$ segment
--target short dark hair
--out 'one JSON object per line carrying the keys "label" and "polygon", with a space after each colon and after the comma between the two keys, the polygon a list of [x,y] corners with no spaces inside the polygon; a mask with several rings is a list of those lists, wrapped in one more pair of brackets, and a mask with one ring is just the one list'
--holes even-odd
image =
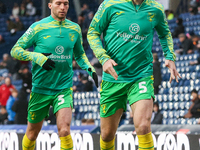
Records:
{"label": "short dark hair", "polygon": [[158,112],[160,112],[159,105],[159,103],[158,102],[154,102],[153,105],[153,107],[156,106],[158,107]]}
{"label": "short dark hair", "polygon": [[182,24],[183,23],[183,19],[182,18],[178,18],[178,20],[177,18],[178,24]]}
{"label": "short dark hair", "polygon": [[187,36],[183,33],[180,33],[178,36],[178,38],[184,37],[185,39],[186,37]]}
{"label": "short dark hair", "polygon": [[49,3],[52,3],[53,1],[54,0],[49,0]]}
{"label": "short dark hair", "polygon": [[156,105],[159,109],[159,103],[158,102],[154,102],[153,106],[154,105],[155,106]]}
{"label": "short dark hair", "polygon": [[87,123],[94,123],[95,122],[93,118],[89,119],[88,118]]}
{"label": "short dark hair", "polygon": [[6,106],[1,106],[0,108],[6,109]]}
{"label": "short dark hair", "polygon": [[87,121],[87,119],[83,118],[81,121],[81,123],[86,123]]}
{"label": "short dark hair", "polygon": [[20,70],[28,69],[29,71],[29,67],[26,65],[22,65],[20,68]]}
{"label": "short dark hair", "polygon": [[194,88],[191,92],[191,94],[194,93],[198,94],[198,91],[195,89]]}

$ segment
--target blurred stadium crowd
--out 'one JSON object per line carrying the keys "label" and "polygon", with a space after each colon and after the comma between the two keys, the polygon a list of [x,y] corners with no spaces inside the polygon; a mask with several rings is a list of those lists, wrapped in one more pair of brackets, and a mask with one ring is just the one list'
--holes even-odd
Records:
{"label": "blurred stadium crowd", "polygon": [[[177,69],[183,78],[177,84],[174,80],[170,85],[168,82],[170,74],[164,63],[164,58],[157,34],[155,31],[152,49],[154,61],[153,60],[154,78],[155,80],[154,85],[156,97],[154,107],[154,112],[152,118],[152,123],[157,124],[198,124],[200,116],[200,94],[199,90],[200,84],[200,30],[200,0],[191,0],[188,12],[179,15],[175,14],[170,10],[165,11],[168,22],[174,41],[174,49],[177,56],[176,63]],[[19,61],[11,57],[9,53],[12,47],[20,36],[26,31],[31,24],[38,20],[42,19],[41,12],[41,1],[32,0],[17,0],[14,2],[1,1],[0,4],[0,86],[0,124],[26,124],[27,110],[29,97],[31,90],[31,77],[31,63]],[[74,105],[72,125],[82,125],[93,123],[97,125],[100,125],[99,106],[99,101],[100,95],[97,89],[87,73],[79,68],[75,61],[73,61],[74,77],[73,76]],[[81,0],[81,13],[77,15],[73,4],[72,0],[69,0],[70,4],[70,8],[68,13],[67,18],[79,24],[82,30],[83,40],[83,45],[86,53],[91,63],[95,67],[99,80],[100,85],[102,74],[102,67],[90,48],[86,38],[89,25],[99,5],[97,1],[93,0]],[[132,117],[130,114],[130,108],[122,117],[120,125],[123,124],[132,124]],[[55,118],[50,108],[50,116],[46,120],[46,124],[56,124]],[[34,51],[31,47],[28,51]]]}

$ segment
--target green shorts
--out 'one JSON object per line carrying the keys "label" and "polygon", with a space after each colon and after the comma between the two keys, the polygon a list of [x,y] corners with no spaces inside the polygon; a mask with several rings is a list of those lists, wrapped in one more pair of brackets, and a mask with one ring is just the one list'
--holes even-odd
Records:
{"label": "green shorts", "polygon": [[151,97],[155,98],[154,93],[153,81],[154,82],[153,76],[148,76],[150,77],[143,78],[137,81],[138,82],[122,83],[115,83],[104,81],[102,81],[101,85],[100,96],[101,94],[100,103],[100,116],[103,117],[108,117],[114,114],[115,114],[116,111],[121,108],[125,110],[123,111],[126,111],[127,105],[127,101],[129,101],[129,105],[131,105],[136,102],[140,100],[149,99],[151,99]]}
{"label": "green shorts", "polygon": [[59,110],[63,108],[69,107],[73,108],[73,101],[72,96],[73,92],[72,88],[68,88],[66,89],[65,89],[55,95],[46,95],[32,92],[30,95],[30,98],[28,106],[28,121],[31,123],[36,123],[40,122],[49,115],[49,110],[51,104],[53,107],[53,112],[54,114]]}

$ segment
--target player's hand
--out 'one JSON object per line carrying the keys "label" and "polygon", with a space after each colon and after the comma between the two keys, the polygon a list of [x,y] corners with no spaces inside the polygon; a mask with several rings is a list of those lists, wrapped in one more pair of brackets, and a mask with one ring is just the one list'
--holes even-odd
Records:
{"label": "player's hand", "polygon": [[98,78],[96,72],[93,72],[92,71],[91,67],[90,69],[89,67],[88,70],[90,73],[91,71],[92,73],[92,77],[94,81],[97,88],[98,88]]}
{"label": "player's hand", "polygon": [[[52,70],[52,68],[55,68],[55,62],[48,58],[44,64],[43,64],[42,68],[48,71]],[[53,53],[42,53],[43,55],[48,56],[52,54]]]}
{"label": "player's hand", "polygon": [[116,81],[118,77],[118,76],[113,66],[117,66],[118,64],[112,59],[110,59],[106,61],[103,65],[103,70],[104,72],[109,74],[113,76]]}
{"label": "player's hand", "polygon": [[178,81],[178,77],[181,78],[181,77],[177,70],[176,71],[176,67],[174,61],[169,60],[165,60],[165,66],[169,68],[170,72],[171,73],[169,82],[171,83],[174,78],[176,79],[176,82],[180,82]]}

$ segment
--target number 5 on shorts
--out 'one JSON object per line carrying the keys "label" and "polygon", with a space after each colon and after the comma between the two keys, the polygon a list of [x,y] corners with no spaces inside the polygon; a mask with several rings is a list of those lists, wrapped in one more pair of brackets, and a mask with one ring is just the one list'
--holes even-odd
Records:
{"label": "number 5 on shorts", "polygon": [[145,82],[140,82],[139,85],[139,89],[144,89],[139,91],[141,92],[139,93],[143,93],[147,92],[147,87],[143,85],[147,83]]}
{"label": "number 5 on shorts", "polygon": [[64,95],[59,95],[58,98],[58,102],[59,100],[58,105],[60,105],[64,103],[64,97],[63,99]]}

